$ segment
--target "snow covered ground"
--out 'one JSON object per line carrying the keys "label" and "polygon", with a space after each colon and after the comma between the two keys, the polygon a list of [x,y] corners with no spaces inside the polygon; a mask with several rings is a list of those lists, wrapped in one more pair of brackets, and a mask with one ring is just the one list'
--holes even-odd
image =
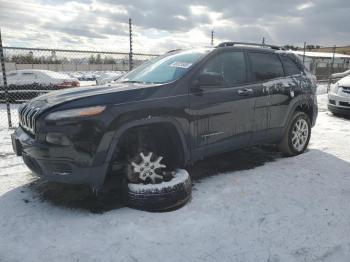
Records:
{"label": "snow covered ground", "polygon": [[198,163],[189,171],[195,176],[192,200],[180,210],[164,213],[150,213],[119,206],[98,214],[91,212],[83,206],[75,208],[65,204],[58,204],[50,198],[41,196],[37,186],[29,185],[34,179],[23,165],[21,160],[13,155],[10,147],[9,132],[6,128],[2,128],[0,142],[0,261],[139,261],[267,261],[272,262],[283,261],[350,261],[350,119],[335,117],[326,110],[326,95],[320,94],[318,98],[320,106],[319,115],[316,126],[312,131],[312,137],[309,149],[305,154],[290,158],[282,158],[280,154],[270,147],[248,149],[227,154]]}

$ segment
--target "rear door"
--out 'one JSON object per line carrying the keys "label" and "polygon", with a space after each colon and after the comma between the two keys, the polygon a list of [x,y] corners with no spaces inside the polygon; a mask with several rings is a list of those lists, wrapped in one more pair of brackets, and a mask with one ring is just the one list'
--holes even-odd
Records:
{"label": "rear door", "polygon": [[283,114],[283,112],[279,112],[279,110],[283,110],[286,102],[285,96],[280,94],[284,79],[284,73],[282,64],[277,54],[273,52],[255,51],[249,51],[248,54],[252,74],[252,78],[255,84],[256,99],[254,109],[254,122],[253,133],[251,143],[254,144],[266,141],[269,139],[270,129],[274,127],[275,123],[272,124],[271,121],[275,122],[276,114]]}
{"label": "rear door", "polygon": [[254,114],[254,100],[253,91],[247,83],[247,69],[246,56],[243,51],[228,51],[227,50],[213,56],[203,65],[195,76],[193,83],[202,74],[221,74],[224,80],[221,85],[205,86],[196,87],[192,85],[190,88],[190,110],[192,118],[191,125],[191,131],[194,142],[192,146],[194,158],[217,153],[247,145],[251,134]]}
{"label": "rear door", "polygon": [[284,80],[278,83],[279,87],[278,89],[273,89],[271,92],[270,126],[271,129],[277,130],[283,128],[285,124],[285,121],[291,101],[294,97],[299,95],[301,91],[300,86],[302,78],[302,72],[297,64],[289,55],[281,53],[279,56],[283,64],[285,75]]}

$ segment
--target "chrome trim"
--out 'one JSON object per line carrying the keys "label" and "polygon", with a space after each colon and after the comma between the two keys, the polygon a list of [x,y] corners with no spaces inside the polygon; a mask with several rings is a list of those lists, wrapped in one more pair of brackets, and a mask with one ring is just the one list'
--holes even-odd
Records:
{"label": "chrome trim", "polygon": [[204,135],[202,135],[202,138],[206,139],[206,138],[217,135],[223,134],[225,132],[214,132],[216,133],[211,133]]}
{"label": "chrome trim", "polygon": [[32,134],[35,134],[36,126],[36,120],[38,116],[40,109],[40,108],[24,104],[22,108],[19,109],[19,122],[21,127],[27,131]]}

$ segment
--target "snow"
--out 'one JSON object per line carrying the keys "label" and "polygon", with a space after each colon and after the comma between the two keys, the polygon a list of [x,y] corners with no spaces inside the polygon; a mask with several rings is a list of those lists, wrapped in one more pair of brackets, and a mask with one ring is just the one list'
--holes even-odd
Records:
{"label": "snow", "polygon": [[344,87],[350,87],[350,75],[346,76],[342,78],[338,81],[339,86]]}
{"label": "snow", "polygon": [[208,159],[197,164],[189,170],[190,174],[195,175],[192,200],[179,210],[162,213],[152,213],[121,207],[98,214],[92,213],[83,208],[73,208],[63,204],[58,204],[40,196],[37,190],[29,184],[35,180],[19,158],[15,157],[10,149],[9,130],[1,126],[0,169],[0,261],[8,262],[21,261],[172,261],[274,261],[334,261],[341,262],[350,260],[350,138],[350,118],[334,117],[326,108],[327,96],[323,94],[327,86],[320,86],[318,95],[319,115],[316,125],[313,129],[309,150],[300,156],[288,158],[284,158],[272,148],[266,147],[243,150]]}
{"label": "snow", "polygon": [[134,184],[132,183],[128,184],[129,190],[136,193],[149,192],[159,192],[165,189],[169,189],[187,180],[188,180],[189,175],[187,171],[183,169],[177,169],[173,176],[173,177],[170,181],[157,184],[146,184],[148,185],[140,184]]}
{"label": "snow", "polygon": [[[306,51],[305,54],[306,57],[326,58],[333,58],[333,53],[329,52],[314,52]],[[338,54],[340,53],[335,53],[334,56],[336,58],[350,58],[350,55]],[[294,53],[298,55],[303,56],[304,54],[304,52],[302,51],[291,51]]]}
{"label": "snow", "polygon": [[340,73],[336,73],[332,74],[332,78],[342,78],[350,75],[350,70],[346,70],[346,71]]}

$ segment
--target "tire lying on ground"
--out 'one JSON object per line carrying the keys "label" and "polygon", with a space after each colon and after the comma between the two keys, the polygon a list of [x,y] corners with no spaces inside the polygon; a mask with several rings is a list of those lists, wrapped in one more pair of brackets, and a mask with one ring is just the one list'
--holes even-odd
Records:
{"label": "tire lying on ground", "polygon": [[128,206],[138,209],[142,210],[151,211],[162,211],[171,210],[184,205],[191,197],[192,189],[191,180],[189,175],[187,171],[183,169],[177,169],[174,173],[173,178],[169,181],[166,182],[164,181],[158,184],[141,184],[143,183],[136,184],[132,183],[128,183],[125,196],[127,201]]}

